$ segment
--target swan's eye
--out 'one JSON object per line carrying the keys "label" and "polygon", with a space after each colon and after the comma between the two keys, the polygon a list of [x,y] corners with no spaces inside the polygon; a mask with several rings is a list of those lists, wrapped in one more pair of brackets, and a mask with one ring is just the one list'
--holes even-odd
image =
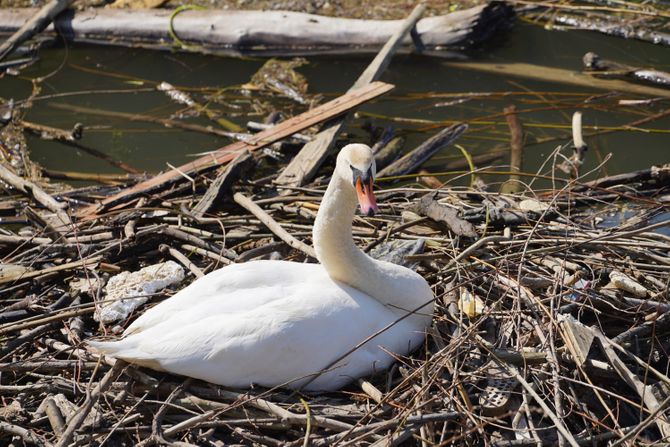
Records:
{"label": "swan's eye", "polygon": [[356,184],[356,181],[363,175],[362,171],[358,170],[358,169],[351,165],[350,164],[351,171],[352,169],[352,174],[353,178],[352,179],[352,183],[354,186],[355,188]]}
{"label": "swan's eye", "polygon": [[352,173],[352,183],[355,187],[358,179],[360,179],[363,184],[367,184],[373,181],[374,178],[372,165],[365,173],[351,165],[350,166]]}

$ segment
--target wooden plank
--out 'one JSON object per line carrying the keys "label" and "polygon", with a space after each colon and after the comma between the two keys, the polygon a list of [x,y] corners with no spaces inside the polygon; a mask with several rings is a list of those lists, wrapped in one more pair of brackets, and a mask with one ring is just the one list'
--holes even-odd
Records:
{"label": "wooden plank", "polygon": [[[301,186],[312,178],[327,156],[340,132],[349,118],[346,114],[344,117],[329,122],[313,140],[305,145],[282,172],[275,182],[279,184],[291,186]],[[425,5],[419,4],[390,38],[374,59],[356,81],[349,91],[357,89],[378,79],[386,68],[404,38],[416,24],[425,10]]]}
{"label": "wooden plank", "polygon": [[275,126],[257,134],[246,141],[239,141],[220,148],[191,162],[187,163],[123,190],[97,204],[83,208],[76,213],[79,218],[90,218],[110,208],[126,203],[136,197],[166,186],[182,178],[183,173],[189,175],[230,161],[245,150],[252,151],[260,149],[300,131],[346,112],[391,90],[395,86],[381,82],[375,82],[359,89],[347,93],[335,99],[297,116],[291,118]]}

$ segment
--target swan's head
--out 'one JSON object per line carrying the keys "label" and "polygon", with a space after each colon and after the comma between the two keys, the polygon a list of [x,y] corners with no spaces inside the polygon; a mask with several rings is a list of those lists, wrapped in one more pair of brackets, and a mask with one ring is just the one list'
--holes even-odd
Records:
{"label": "swan's head", "polygon": [[376,173],[376,167],[374,157],[371,148],[364,144],[349,144],[342,148],[338,155],[337,160],[335,175],[338,175],[355,189],[360,207],[362,213],[368,216],[373,216],[378,210],[375,197],[373,191],[373,184]]}

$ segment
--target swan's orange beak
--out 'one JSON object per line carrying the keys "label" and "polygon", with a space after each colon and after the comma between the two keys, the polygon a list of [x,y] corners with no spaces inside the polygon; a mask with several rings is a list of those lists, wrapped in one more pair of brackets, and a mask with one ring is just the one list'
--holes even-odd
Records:
{"label": "swan's orange beak", "polygon": [[378,209],[372,186],[373,182],[372,176],[368,177],[366,182],[363,182],[359,176],[356,180],[356,191],[362,214],[372,217],[378,210]]}

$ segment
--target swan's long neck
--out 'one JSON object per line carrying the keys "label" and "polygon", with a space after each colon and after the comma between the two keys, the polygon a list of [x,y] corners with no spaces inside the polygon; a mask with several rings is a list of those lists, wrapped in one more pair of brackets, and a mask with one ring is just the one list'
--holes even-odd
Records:
{"label": "swan's long neck", "polygon": [[[421,277],[413,277],[413,272],[407,272],[405,268],[374,260],[355,246],[352,236],[352,222],[357,206],[356,191],[335,173],[322,200],[313,229],[313,240],[318,259],[332,279],[346,283],[387,305],[400,316],[426,302],[426,293],[432,296],[429,289],[423,290],[427,286]],[[422,309],[422,313],[432,311],[432,305]],[[417,315],[409,318],[425,319],[424,316]],[[398,274],[401,269],[406,272]]]}
{"label": "swan's long neck", "polygon": [[370,282],[377,282],[378,273],[374,260],[365,254],[355,246],[352,236],[352,222],[357,206],[357,200],[354,190],[339,176],[334,174],[330,182],[320,206],[314,226],[313,233],[314,244],[318,259],[332,278],[346,283],[369,294],[368,290],[372,288]]}

